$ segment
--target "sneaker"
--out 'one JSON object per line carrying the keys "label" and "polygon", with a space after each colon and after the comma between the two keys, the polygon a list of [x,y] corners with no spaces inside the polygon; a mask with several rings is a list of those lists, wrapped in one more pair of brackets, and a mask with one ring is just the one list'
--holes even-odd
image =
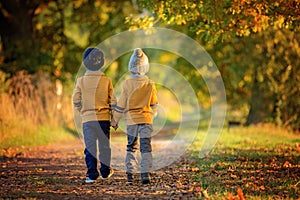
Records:
{"label": "sneaker", "polygon": [[85,183],[89,183],[88,184],[96,182],[96,180],[92,179],[88,177],[87,177],[85,181]]}
{"label": "sneaker", "polygon": [[110,172],[108,176],[106,177],[102,177],[102,180],[104,180],[108,179],[114,174],[114,170],[112,169],[110,169]]}
{"label": "sneaker", "polygon": [[142,173],[141,176],[142,180],[142,184],[150,184],[150,178],[149,173]]}
{"label": "sneaker", "polygon": [[129,173],[127,173],[127,183],[129,184],[133,183],[133,174]]}

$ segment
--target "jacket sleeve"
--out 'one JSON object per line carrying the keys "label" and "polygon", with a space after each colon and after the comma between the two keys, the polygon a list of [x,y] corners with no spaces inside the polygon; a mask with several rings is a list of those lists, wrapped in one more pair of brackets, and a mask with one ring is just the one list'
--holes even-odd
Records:
{"label": "jacket sleeve", "polygon": [[156,116],[157,114],[157,109],[158,103],[157,92],[154,82],[152,85],[152,90],[150,102],[150,106],[153,112],[153,115]]}
{"label": "jacket sleeve", "polygon": [[82,105],[82,96],[80,84],[80,79],[77,79],[74,91],[73,92],[72,99],[74,108],[79,111],[81,111]]}
{"label": "jacket sleeve", "polygon": [[113,112],[113,120],[117,123],[118,123],[122,116],[125,111],[126,106],[127,102],[127,91],[125,81],[123,84],[123,87],[121,95],[119,100],[116,106],[114,107]]}
{"label": "jacket sleeve", "polygon": [[109,79],[108,92],[108,98],[109,104],[111,108],[111,110],[113,110],[117,103],[116,96],[115,98],[114,89],[112,83],[111,79],[110,81]]}

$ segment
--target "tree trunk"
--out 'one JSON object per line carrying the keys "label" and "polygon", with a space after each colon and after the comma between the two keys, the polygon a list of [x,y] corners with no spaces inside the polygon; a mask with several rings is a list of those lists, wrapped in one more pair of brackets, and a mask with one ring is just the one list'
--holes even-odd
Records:
{"label": "tree trunk", "polygon": [[266,99],[264,98],[264,94],[261,90],[259,86],[261,85],[257,79],[257,77],[258,69],[255,69],[255,75],[250,102],[250,108],[249,113],[247,117],[246,123],[245,125],[247,126],[253,124],[257,124],[264,121],[268,111],[267,110]]}
{"label": "tree trunk", "polygon": [[24,60],[28,59],[28,56],[32,54],[32,50],[34,49],[33,32],[33,25],[32,23],[34,14],[37,4],[35,6],[32,2],[23,0],[0,0],[0,33],[3,51],[4,53],[4,66],[3,70],[7,72],[11,72],[15,71],[14,67],[21,67],[16,65],[25,65],[22,67],[26,69],[26,61],[24,64]]}

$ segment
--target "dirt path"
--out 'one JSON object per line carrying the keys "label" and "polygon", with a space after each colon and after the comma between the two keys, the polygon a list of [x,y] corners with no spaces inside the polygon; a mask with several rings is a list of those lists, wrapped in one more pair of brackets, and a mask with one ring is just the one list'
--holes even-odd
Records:
{"label": "dirt path", "polygon": [[115,170],[115,174],[108,180],[103,181],[101,180],[94,184],[85,184],[85,166],[83,154],[83,145],[79,139],[66,143],[58,144],[34,149],[10,156],[3,156],[0,158],[1,166],[1,176],[0,183],[1,187],[0,194],[0,199],[24,198],[27,199],[33,198],[40,199],[196,199],[195,185],[190,178],[191,164],[189,160],[182,158],[171,165],[155,171],[152,176],[152,184],[144,186],[140,182],[140,178],[137,174],[136,180],[133,185],[126,185],[126,178],[124,170]]}

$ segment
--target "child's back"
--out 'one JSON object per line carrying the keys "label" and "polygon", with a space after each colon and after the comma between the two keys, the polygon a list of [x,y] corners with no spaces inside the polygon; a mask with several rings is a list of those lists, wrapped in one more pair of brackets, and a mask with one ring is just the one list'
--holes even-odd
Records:
{"label": "child's back", "polygon": [[[115,101],[113,97],[113,87],[110,78],[106,77],[103,72],[97,71],[90,71],[85,73],[85,75],[79,78],[78,78],[76,87],[77,91],[81,93],[81,97],[77,94],[77,98],[81,98],[81,106],[80,112],[82,119],[83,123],[88,121],[101,120],[110,120],[111,116],[111,104],[115,104]],[[80,100],[74,99],[78,101]]]}
{"label": "child's back", "polygon": [[156,90],[154,82],[146,77],[141,77],[137,78],[131,78],[123,82],[123,96],[121,96],[117,106],[121,107],[126,108],[125,119],[127,125],[140,124],[144,123],[147,124],[152,124],[154,111],[153,108],[157,103]]}

